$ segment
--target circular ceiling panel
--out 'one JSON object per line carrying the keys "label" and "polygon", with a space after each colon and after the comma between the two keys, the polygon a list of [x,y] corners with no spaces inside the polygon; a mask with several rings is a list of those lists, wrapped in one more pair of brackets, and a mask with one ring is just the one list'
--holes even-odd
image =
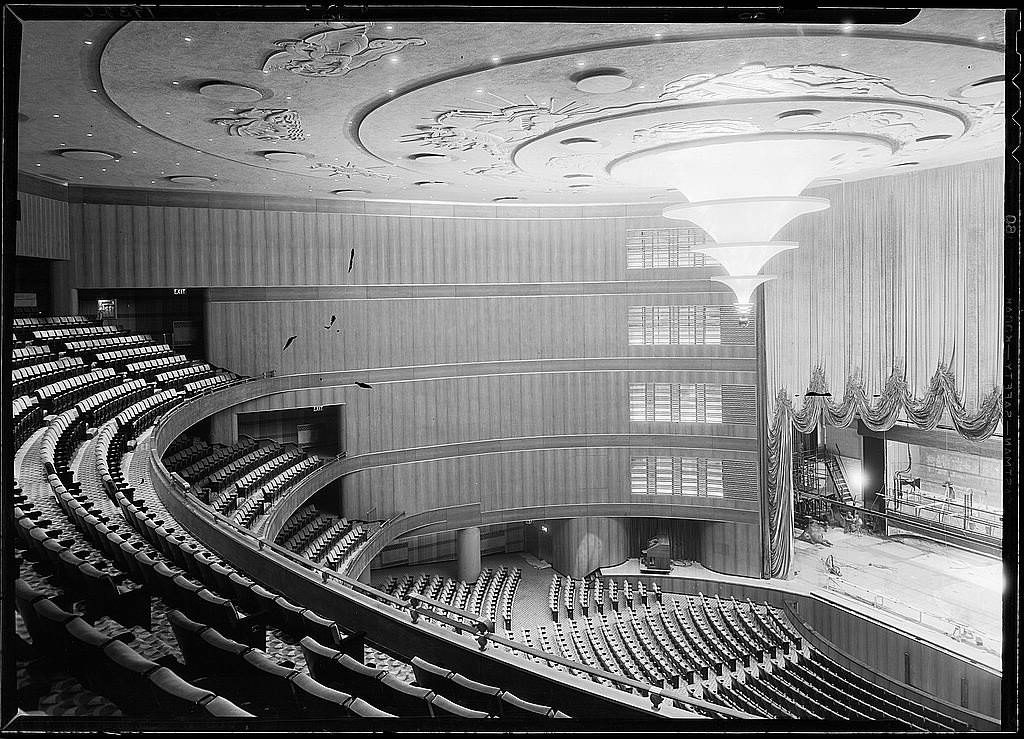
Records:
{"label": "circular ceiling panel", "polygon": [[178,175],[165,178],[172,183],[186,185],[207,185],[216,181],[214,177],[194,175]]}
{"label": "circular ceiling panel", "polygon": [[305,161],[311,158],[309,155],[296,152],[280,151],[270,151],[263,153],[263,158],[269,161],[276,162],[292,162]]}
{"label": "circular ceiling panel", "polygon": [[264,97],[263,93],[258,89],[244,85],[217,82],[204,84],[199,89],[199,93],[204,96],[218,101],[237,102],[244,103],[261,101]]}
{"label": "circular ceiling panel", "polygon": [[577,89],[585,93],[598,94],[610,94],[623,91],[631,87],[633,82],[631,78],[623,74],[593,74],[578,80],[575,85]]}
{"label": "circular ceiling panel", "polygon": [[608,165],[607,171],[618,180],[647,187],[669,185],[679,190],[691,201],[713,201],[727,198],[769,196],[797,196],[813,180],[844,164],[835,160],[836,155],[855,159],[858,163],[883,160],[892,154],[893,148],[885,139],[853,134],[772,133],[713,138],[694,142],[673,143],[626,155]]}

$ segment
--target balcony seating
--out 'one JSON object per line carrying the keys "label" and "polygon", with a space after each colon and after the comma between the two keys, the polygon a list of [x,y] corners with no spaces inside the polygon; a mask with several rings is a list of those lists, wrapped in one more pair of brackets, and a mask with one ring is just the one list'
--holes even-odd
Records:
{"label": "balcony seating", "polygon": [[169,668],[146,658],[117,638],[100,631],[75,613],[63,610],[44,595],[33,591],[22,579],[15,582],[15,602],[35,646],[48,659],[59,660],[58,664],[72,673],[89,689],[110,699],[127,715],[148,718],[186,718],[190,717],[247,718],[256,717],[229,701],[182,679]]}
{"label": "balcony seating", "polygon": [[134,377],[149,380],[166,371],[189,364],[190,360],[182,354],[172,354],[153,358],[142,358],[124,363],[124,371]]}

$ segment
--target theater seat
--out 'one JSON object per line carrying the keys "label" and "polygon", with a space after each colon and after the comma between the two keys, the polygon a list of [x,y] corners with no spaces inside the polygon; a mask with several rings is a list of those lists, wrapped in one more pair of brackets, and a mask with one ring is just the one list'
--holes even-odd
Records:
{"label": "theater seat", "polygon": [[435,694],[430,704],[434,717],[440,718],[451,717],[480,719],[489,718],[489,714],[485,712],[473,710],[453,702],[441,695]]}
{"label": "theater seat", "polygon": [[435,695],[434,691],[404,681],[394,675],[385,672],[379,681],[381,688],[381,696],[379,702],[374,704],[385,710],[389,710],[400,716],[407,717],[427,717],[431,715],[430,706],[430,701]]}
{"label": "theater seat", "polygon": [[[509,719],[535,719],[539,717],[555,717],[558,712],[551,707],[533,703],[524,700],[504,690],[500,696],[500,705],[501,717]],[[563,714],[559,714],[559,717],[568,718]]]}

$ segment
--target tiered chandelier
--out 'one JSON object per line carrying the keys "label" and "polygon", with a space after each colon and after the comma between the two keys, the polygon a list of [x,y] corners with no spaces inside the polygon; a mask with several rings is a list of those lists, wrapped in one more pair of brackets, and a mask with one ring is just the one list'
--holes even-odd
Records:
{"label": "tiered chandelier", "polygon": [[870,135],[818,133],[770,133],[719,137],[663,146],[627,155],[608,167],[614,177],[648,187],[662,184],[678,189],[690,202],[666,209],[664,217],[691,222],[703,229],[713,241],[692,248],[716,260],[728,274],[710,278],[729,287],[735,295],[741,326],[749,322],[755,289],[777,276],[758,274],[776,254],[799,247],[797,242],[772,240],[777,234],[796,217],[829,208],[828,199],[799,195],[814,180],[873,157],[890,154],[893,148],[887,141]]}

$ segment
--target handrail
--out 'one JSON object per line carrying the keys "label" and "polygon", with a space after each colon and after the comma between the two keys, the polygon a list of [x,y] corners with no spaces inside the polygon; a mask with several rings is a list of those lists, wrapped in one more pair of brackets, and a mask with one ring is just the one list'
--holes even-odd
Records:
{"label": "handrail", "polygon": [[[663,699],[668,698],[676,703],[701,709],[732,718],[755,720],[764,718],[693,698],[684,692],[652,686],[582,664],[567,661],[558,656],[539,651],[496,635],[486,629],[488,620],[421,596],[403,601],[346,575],[330,570],[271,541],[265,540],[209,507],[197,504],[180,484],[172,478],[164,466],[156,443],[150,451],[150,469],[166,483],[166,488],[179,498],[180,502],[193,513],[214,523],[218,529],[234,533],[244,545],[259,552],[267,550],[317,576],[324,582],[348,588],[364,596],[410,614],[414,624],[418,624],[419,613],[418,602],[425,602],[457,616],[468,614],[474,619],[481,651],[485,650],[489,641],[509,649],[514,653],[523,653],[579,671],[648,695],[654,710],[658,710]],[[155,439],[170,416],[206,394],[202,393],[163,413],[155,423],[153,435]],[[435,614],[447,623],[452,623],[446,615]]]}

